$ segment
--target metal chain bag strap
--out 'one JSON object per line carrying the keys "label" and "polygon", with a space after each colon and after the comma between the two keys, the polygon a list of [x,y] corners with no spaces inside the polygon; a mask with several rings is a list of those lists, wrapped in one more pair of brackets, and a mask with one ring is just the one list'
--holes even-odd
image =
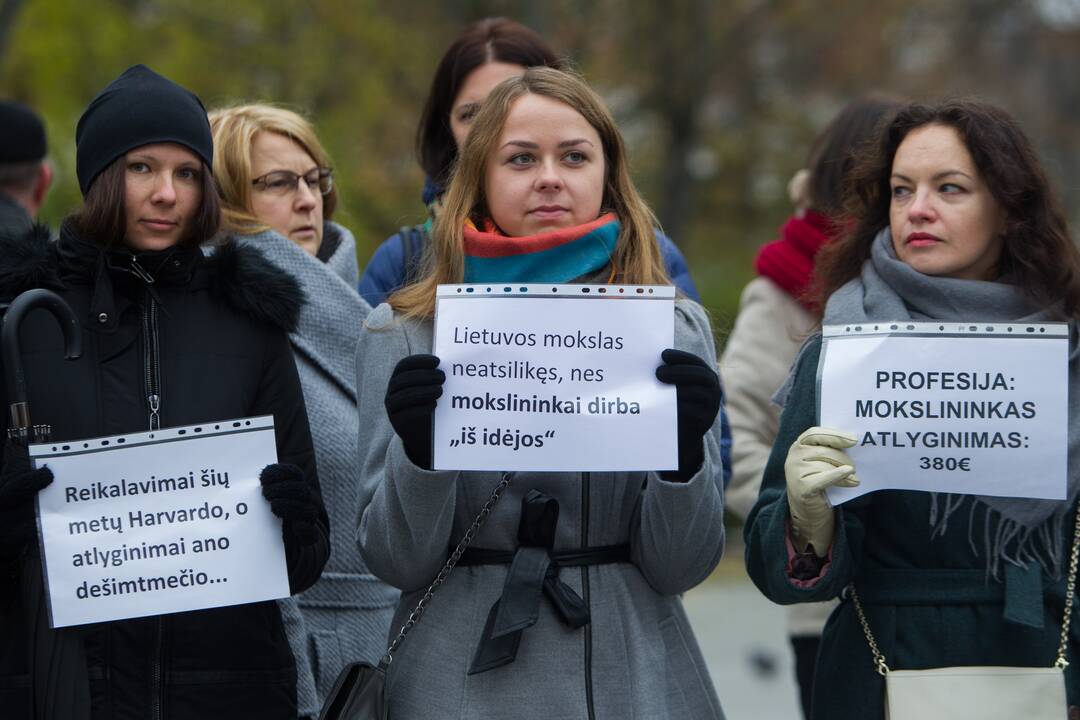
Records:
{"label": "metal chain bag strap", "polygon": [[1067,578],[1064,615],[1056,661],[1049,667],[961,666],[916,670],[891,670],[875,640],[857,594],[852,586],[852,599],[857,616],[872,652],[876,671],[885,678],[885,720],[1017,720],[1060,720],[1066,716],[1067,706],[1064,671],[1068,663],[1066,656],[1080,549],[1080,513],[1078,511]]}
{"label": "metal chain bag strap", "polygon": [[395,653],[407,635],[421,619],[436,590],[444,583],[496,505],[511,481],[512,473],[505,473],[462,538],[423,595],[376,666],[363,662],[351,663],[341,670],[320,712],[319,720],[388,720],[388,707],[385,689],[386,671],[392,661]]}

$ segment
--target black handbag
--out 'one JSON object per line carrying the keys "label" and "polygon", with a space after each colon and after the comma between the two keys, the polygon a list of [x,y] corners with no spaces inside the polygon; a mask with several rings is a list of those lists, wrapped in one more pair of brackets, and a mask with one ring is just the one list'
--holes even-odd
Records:
{"label": "black handbag", "polygon": [[347,665],[339,674],[331,692],[320,712],[319,720],[387,720],[388,710],[385,694],[385,665],[381,661],[376,667],[366,662],[357,662]]}
{"label": "black handbag", "polygon": [[376,666],[366,662],[357,662],[349,664],[340,672],[330,693],[325,700],[319,715],[319,720],[388,720],[388,705],[385,686],[386,680],[386,671],[393,660],[393,656],[406,636],[421,619],[435,591],[444,583],[510,483],[512,474],[504,473],[500,481],[465,534],[425,592]]}

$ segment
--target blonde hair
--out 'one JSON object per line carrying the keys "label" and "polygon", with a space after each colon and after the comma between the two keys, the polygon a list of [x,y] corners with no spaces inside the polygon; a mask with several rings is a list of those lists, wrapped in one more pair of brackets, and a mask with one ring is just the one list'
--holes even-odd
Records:
{"label": "blonde hair", "polygon": [[512,104],[525,94],[532,93],[559,101],[578,111],[597,132],[602,143],[605,161],[605,174],[602,212],[614,212],[620,221],[621,229],[611,260],[614,268],[613,281],[630,284],[668,284],[669,280],[655,235],[656,219],[637,191],[631,179],[624,142],[612,116],[598,95],[577,75],[546,67],[528,68],[523,75],[506,80],[491,92],[477,115],[452,173],[442,208],[435,220],[432,240],[424,263],[425,273],[421,279],[391,295],[388,301],[394,309],[408,317],[428,318],[434,315],[436,286],[440,284],[463,282],[464,273],[464,227],[470,220],[480,227],[487,216],[484,188],[487,160],[496,147]]}
{"label": "blonde hair", "polygon": [[[221,198],[222,231],[249,234],[267,230],[268,226],[251,213],[252,172],[251,156],[254,141],[259,132],[272,132],[290,139],[302,147],[319,167],[330,167],[329,157],[317,138],[310,122],[296,112],[267,104],[246,104],[215,110],[209,113],[214,146],[214,174]],[[323,216],[327,220],[331,219],[337,200],[336,186],[323,199]]]}

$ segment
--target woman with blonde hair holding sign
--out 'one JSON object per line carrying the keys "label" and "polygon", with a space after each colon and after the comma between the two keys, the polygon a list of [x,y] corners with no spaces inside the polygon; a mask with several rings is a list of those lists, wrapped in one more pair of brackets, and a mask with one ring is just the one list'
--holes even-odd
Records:
{"label": "woman with blonde hair holding sign", "polygon": [[[465,565],[437,587],[438,596],[395,654],[389,670],[389,703],[396,718],[490,717],[723,717],[678,596],[704,579],[719,560],[724,540],[718,410],[720,397],[711,332],[702,308],[680,297],[675,304],[675,348],[664,351],[656,376],[677,389],[679,469],[665,472],[463,472],[432,469],[432,420],[445,377],[431,351],[436,286],[441,283],[494,282],[668,283],[653,230],[655,221],[630,181],[622,138],[602,101],[577,77],[547,68],[534,68],[497,86],[476,117],[434,229],[434,263],[427,277],[395,294],[369,316],[359,342],[357,363],[360,385],[362,503],[357,539],[371,571],[404,591],[394,626],[401,627],[497,487],[503,492],[459,564]],[[495,602],[512,606],[530,597],[539,598],[538,608],[509,634],[492,635]],[[540,577],[522,577],[515,557],[531,546],[547,547],[552,564]]]}
{"label": "woman with blonde hair holding sign", "polygon": [[[1080,471],[1080,365],[1075,321],[1080,307],[1080,255],[1069,240],[1065,219],[1030,143],[1012,118],[999,109],[975,100],[906,105],[885,128],[874,149],[855,170],[849,204],[855,212],[851,233],[822,250],[816,268],[824,325],[903,320],[1013,322],[1069,321],[1071,332],[1067,392],[1070,398],[1067,501],[1024,500],[1023,477],[1014,478],[1017,498],[891,490],[865,494],[834,509],[824,494],[828,486],[853,487],[864,481],[845,450],[855,445],[862,429],[818,427],[816,378],[821,347],[820,334],[805,345],[789,380],[785,408],[760,495],[745,527],[747,568],[758,587],[775,602],[792,603],[842,598],[824,630],[813,696],[813,718],[882,718],[885,714],[885,671],[976,666],[1052,667],[1061,640]],[[967,695],[953,682],[952,695],[967,698],[975,717],[993,717],[984,692]],[[1070,667],[1064,674],[1069,706],[1080,704],[1077,672]],[[1062,643],[1068,661],[1077,660],[1075,639]],[[1040,698],[1020,693],[1029,710]],[[1051,717],[1066,717],[1066,707],[1054,708]],[[981,687],[1001,686],[1000,676]],[[904,695],[892,688],[894,702]]]}

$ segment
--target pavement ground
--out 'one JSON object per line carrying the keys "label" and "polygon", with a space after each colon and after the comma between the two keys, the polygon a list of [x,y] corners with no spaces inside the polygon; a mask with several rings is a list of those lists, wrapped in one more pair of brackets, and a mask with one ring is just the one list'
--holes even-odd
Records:
{"label": "pavement ground", "polygon": [[801,717],[791,649],[788,641],[786,610],[766,599],[751,582],[744,569],[741,537],[737,529],[729,535],[725,557],[710,578],[684,595],[684,604],[722,704],[727,720],[797,720]]}

